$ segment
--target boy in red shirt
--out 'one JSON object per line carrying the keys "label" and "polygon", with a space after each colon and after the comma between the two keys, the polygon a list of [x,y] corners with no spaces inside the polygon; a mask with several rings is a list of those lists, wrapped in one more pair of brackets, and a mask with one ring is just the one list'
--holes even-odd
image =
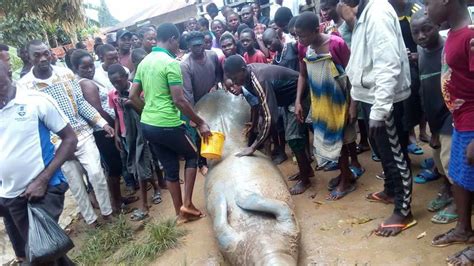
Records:
{"label": "boy in red shirt", "polygon": [[267,63],[267,61],[265,55],[260,50],[256,49],[255,50],[254,44],[256,40],[254,31],[252,29],[248,28],[242,31],[240,35],[240,41],[242,45],[246,52],[245,52],[243,56],[247,64],[256,63]]}
{"label": "boy in red shirt", "polygon": [[[432,246],[446,246],[457,243],[473,244],[474,233],[471,225],[472,193],[474,189],[474,164],[473,160],[474,138],[474,53],[471,49],[470,42],[474,37],[474,31],[467,27],[472,23],[466,4],[464,0],[425,0],[426,12],[431,20],[436,24],[440,24],[446,21],[451,28],[447,38],[443,57],[442,78],[442,93],[448,108],[453,113],[454,129],[452,137],[451,155],[448,172],[453,181],[453,193],[459,219],[455,228],[435,237],[432,242]],[[474,247],[470,247],[447,258],[449,265],[469,265],[474,263]]]}

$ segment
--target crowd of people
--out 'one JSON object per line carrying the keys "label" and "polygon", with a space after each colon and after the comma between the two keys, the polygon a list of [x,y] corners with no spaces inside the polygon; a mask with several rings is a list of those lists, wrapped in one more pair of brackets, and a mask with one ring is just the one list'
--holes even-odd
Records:
{"label": "crowd of people", "polygon": [[[367,200],[395,206],[392,213],[374,232],[381,237],[394,236],[418,223],[411,212],[412,184],[429,182],[440,178],[444,180],[437,197],[428,203],[427,209],[435,214],[431,221],[442,224],[457,222],[454,228],[433,238],[432,246],[443,247],[455,244],[474,244],[471,222],[472,192],[474,188],[474,31],[466,0],[354,0],[321,0],[319,14],[291,8],[292,1],[277,1],[272,10],[261,8],[257,1],[234,8],[225,6],[219,10],[214,3],[207,5],[205,17],[189,18],[183,33],[174,24],[146,25],[133,32],[123,29],[105,41],[97,37],[93,53],[80,43],[66,53],[64,60],[67,67],[59,66],[47,44],[39,40],[30,41],[18,53],[24,64],[18,80],[13,80],[7,45],[0,45],[0,148],[0,212],[18,260],[24,262],[28,228],[27,203],[43,207],[57,222],[62,211],[65,191],[70,189],[85,222],[95,229],[121,213],[131,213],[130,220],[141,221],[149,216],[149,198],[153,204],[161,203],[161,188],[170,192],[178,223],[191,222],[206,215],[193,205],[193,189],[198,170],[204,177],[208,172],[207,160],[200,156],[200,144],[211,136],[211,128],[192,108],[205,94],[222,89],[244,97],[252,110],[245,132],[249,145],[235,156],[250,156],[257,150],[263,150],[277,166],[287,160],[286,143],[298,167],[297,173],[288,177],[291,195],[303,194],[312,185],[310,180],[320,171],[340,171],[328,184],[328,200],[339,200],[357,189],[357,181],[366,171],[358,159],[358,154],[371,151],[373,160],[381,164],[383,171],[376,176],[384,181],[384,190],[367,194]],[[410,157],[425,153],[417,140],[429,143],[433,156],[423,161],[419,173],[413,174]],[[474,247],[469,247],[447,258],[452,265],[471,265],[474,261]],[[132,210],[126,205],[139,200],[140,207]],[[66,256],[57,261],[63,264],[71,263]],[[180,165],[184,166],[184,178],[180,178]],[[94,209],[100,209],[101,220]],[[121,177],[126,189],[121,189]]]}

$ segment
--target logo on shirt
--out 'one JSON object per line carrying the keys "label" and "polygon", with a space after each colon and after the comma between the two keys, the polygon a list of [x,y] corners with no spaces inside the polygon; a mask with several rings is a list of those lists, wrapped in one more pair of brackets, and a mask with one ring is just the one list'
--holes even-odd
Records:
{"label": "logo on shirt", "polygon": [[26,113],[25,108],[25,106],[19,106],[18,111],[18,115],[22,117],[24,117]]}
{"label": "logo on shirt", "polygon": [[19,105],[17,111],[18,117],[15,118],[16,121],[23,121],[27,120],[27,117],[25,117],[26,113],[26,110],[25,105]]}

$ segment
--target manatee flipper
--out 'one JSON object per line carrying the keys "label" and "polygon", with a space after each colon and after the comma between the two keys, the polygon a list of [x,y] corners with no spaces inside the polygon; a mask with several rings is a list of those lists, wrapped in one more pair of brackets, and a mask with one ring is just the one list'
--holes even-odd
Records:
{"label": "manatee flipper", "polygon": [[225,196],[221,195],[221,196],[217,198],[217,205],[215,206],[214,229],[216,233],[218,241],[223,248],[227,250],[231,249],[236,246],[236,245],[241,239],[238,233],[232,228],[228,222],[227,217],[227,202]]}
{"label": "manatee flipper", "polygon": [[273,214],[279,223],[280,229],[286,231],[291,234],[298,231],[297,224],[292,211],[290,207],[284,202],[280,200],[265,198],[261,195],[254,193],[249,194],[238,194],[235,199],[237,206],[245,210],[261,212]]}

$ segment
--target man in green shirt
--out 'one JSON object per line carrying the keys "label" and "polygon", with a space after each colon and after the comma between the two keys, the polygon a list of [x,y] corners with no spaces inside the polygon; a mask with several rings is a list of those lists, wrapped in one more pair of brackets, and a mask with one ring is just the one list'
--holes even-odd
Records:
{"label": "man in green shirt", "polygon": [[[183,122],[180,117],[181,112],[195,123],[204,141],[211,135],[209,125],[194,112],[191,106],[184,96],[183,83],[180,65],[174,57],[179,48],[179,32],[175,25],[167,22],[159,26],[157,30],[157,46],[153,48],[151,53],[145,57],[138,67],[130,94],[130,99],[134,107],[141,115],[141,123],[143,134],[157,154],[158,158],[163,165],[169,191],[170,191],[179,223],[185,222],[201,218],[205,215],[192,204],[192,194],[196,176],[197,162],[197,150],[191,139],[186,133]],[[183,202],[179,180],[179,157],[185,157],[185,193]],[[144,101],[140,96],[143,91]]]}

